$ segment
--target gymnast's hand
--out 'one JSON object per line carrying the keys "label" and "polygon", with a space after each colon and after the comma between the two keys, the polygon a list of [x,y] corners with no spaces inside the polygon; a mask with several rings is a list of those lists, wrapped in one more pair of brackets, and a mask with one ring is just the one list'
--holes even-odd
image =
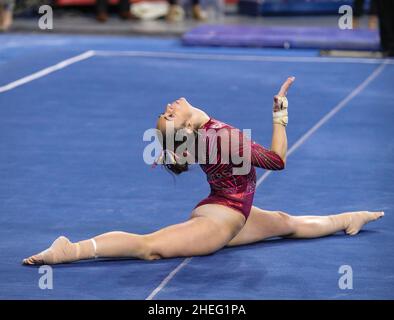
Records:
{"label": "gymnast's hand", "polygon": [[273,111],[273,123],[275,124],[279,124],[285,126],[287,126],[288,122],[288,112],[287,110],[288,106],[288,102],[286,97],[288,90],[294,81],[296,77],[289,77],[282,85],[277,95],[274,96]]}

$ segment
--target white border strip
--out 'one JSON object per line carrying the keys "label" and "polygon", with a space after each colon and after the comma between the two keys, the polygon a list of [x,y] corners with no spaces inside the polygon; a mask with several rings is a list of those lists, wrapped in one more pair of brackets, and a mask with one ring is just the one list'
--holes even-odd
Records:
{"label": "white border strip", "polygon": [[[387,65],[389,60],[384,60],[379,67],[378,67],[358,86],[345,98],[341,101],[329,112],[322,118],[310,129],[299,139],[297,140],[289,150],[287,154],[289,156],[297,149],[315,132],[325,123],[331,118],[346,105],[350,101],[361,92],[365,89],[365,87],[379,75],[384,69]],[[192,257],[190,257],[185,259],[163,280],[158,287],[153,290],[146,300],[152,300],[171,280],[177,273],[191,261]],[[272,171],[266,171],[258,180],[256,184],[256,188],[269,176]]]}
{"label": "white border strip", "polygon": [[[382,64],[383,59],[365,58],[347,58],[313,57],[302,57],[280,56],[268,56],[246,55],[223,55],[215,54],[193,53],[165,52],[143,51],[115,51],[97,50],[95,52],[96,56],[109,56],[126,57],[157,58],[180,59],[208,60],[229,61],[239,61],[262,62],[294,62],[317,63],[349,63],[372,64]],[[394,59],[387,59],[385,64],[394,64]]]}
{"label": "white border strip", "polygon": [[41,70],[32,74],[10,83],[6,85],[0,87],[0,93],[3,93],[25,84],[34,80],[38,79],[56,71],[60,70],[66,67],[75,63],[89,58],[95,55],[95,51],[91,50],[78,55],[62,61],[54,65]]}

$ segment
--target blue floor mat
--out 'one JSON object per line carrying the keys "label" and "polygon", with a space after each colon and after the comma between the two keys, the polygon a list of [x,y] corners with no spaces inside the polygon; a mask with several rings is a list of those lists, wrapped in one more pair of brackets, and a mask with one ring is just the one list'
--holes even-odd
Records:
{"label": "blue floor mat", "polygon": [[[38,285],[40,276],[38,268],[20,266],[21,259],[46,247],[61,233],[75,241],[113,230],[146,233],[187,219],[194,205],[209,193],[205,177],[198,167],[174,180],[164,170],[151,168],[143,162],[142,153],[147,143],[142,140],[143,131],[153,126],[157,115],[168,101],[183,95],[214,117],[241,128],[251,128],[253,138],[264,145],[270,145],[271,127],[271,100],[285,76],[295,75],[297,80],[289,95],[290,105],[289,145],[293,144],[310,128],[376,70],[380,63],[316,62],[314,50],[303,53],[313,62],[238,61],[205,59],[163,58],[159,52],[219,54],[273,56],[275,51],[239,49],[184,48],[175,40],[153,40],[100,37],[79,37],[73,45],[66,35],[54,50],[46,45],[44,58],[38,60],[40,47],[31,45],[24,56],[16,47],[24,38],[20,36],[7,36],[6,41],[14,41],[14,47],[2,48],[3,58],[0,67],[0,87],[24,76],[87,50],[129,50],[154,53],[158,56],[97,55],[0,94],[0,296],[4,299],[145,299],[184,259],[172,259],[149,262],[134,260],[108,261],[91,261],[53,267],[54,290],[41,290]],[[393,221],[394,189],[392,183],[394,176],[392,130],[394,65],[388,64],[382,73],[311,137],[289,158],[285,171],[274,173],[257,189],[254,205],[271,210],[276,209],[295,214],[328,214],[352,210],[385,210],[385,218],[368,226],[356,238],[340,235],[314,240],[272,240],[248,246],[225,249],[207,257],[192,258],[157,295],[154,299],[394,299]],[[353,267],[354,290],[340,290],[338,268],[345,264]],[[289,51],[278,55],[291,58],[299,56],[300,52]],[[36,40],[52,38],[35,36]]]}

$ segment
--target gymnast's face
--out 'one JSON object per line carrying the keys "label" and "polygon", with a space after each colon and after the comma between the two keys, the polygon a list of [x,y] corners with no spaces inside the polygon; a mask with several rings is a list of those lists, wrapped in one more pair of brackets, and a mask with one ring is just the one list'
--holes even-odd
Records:
{"label": "gymnast's face", "polygon": [[181,98],[171,103],[167,104],[166,109],[165,107],[164,113],[160,114],[157,124],[157,128],[164,133],[169,126],[173,127],[175,131],[184,128],[192,127],[191,119],[192,115],[192,108],[193,108],[185,98]]}

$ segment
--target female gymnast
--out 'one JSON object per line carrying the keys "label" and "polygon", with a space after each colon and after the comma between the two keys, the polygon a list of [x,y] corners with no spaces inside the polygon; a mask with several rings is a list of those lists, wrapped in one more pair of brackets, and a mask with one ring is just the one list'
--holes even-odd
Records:
{"label": "female gymnast", "polygon": [[[212,192],[194,208],[189,219],[182,223],[166,227],[153,233],[141,235],[117,231],[106,233],[87,240],[73,243],[63,236],[57,238],[49,248],[37,254],[23,260],[24,264],[31,265],[69,263],[80,260],[100,257],[111,258],[137,258],[147,260],[176,257],[208,255],[226,246],[235,246],[249,244],[272,237],[301,238],[313,238],[327,236],[343,230],[350,235],[356,235],[365,224],[384,216],[383,212],[358,211],[324,216],[293,216],[283,212],[263,210],[252,205],[256,184],[255,166],[269,170],[281,170],[285,167],[287,148],[286,126],[288,121],[287,102],[286,93],[295,79],[292,77],[287,79],[274,99],[273,110],[273,129],[271,149],[269,150],[252,141],[243,145],[244,151],[249,147],[249,152],[242,153],[251,155],[248,160],[252,163],[247,174],[234,175],[232,169],[238,166],[232,162],[224,163],[220,161],[224,145],[222,138],[216,140],[216,149],[211,148],[210,143],[214,134],[207,137],[206,158],[213,155],[209,153],[214,149],[218,160],[215,164],[207,163],[199,165],[206,174]],[[234,137],[233,131],[241,135],[240,131],[224,123],[211,118],[203,111],[192,106],[186,99],[182,98],[166,106],[165,112],[157,120],[157,129],[165,135],[169,123],[175,131],[182,129],[194,133],[202,129],[217,131],[222,130],[232,130],[227,139]],[[188,163],[181,163],[175,148],[175,152],[163,153],[172,155],[172,160],[161,164],[176,174],[187,171]],[[164,138],[162,142],[164,151],[169,142]],[[234,152],[229,148],[230,153]]]}

